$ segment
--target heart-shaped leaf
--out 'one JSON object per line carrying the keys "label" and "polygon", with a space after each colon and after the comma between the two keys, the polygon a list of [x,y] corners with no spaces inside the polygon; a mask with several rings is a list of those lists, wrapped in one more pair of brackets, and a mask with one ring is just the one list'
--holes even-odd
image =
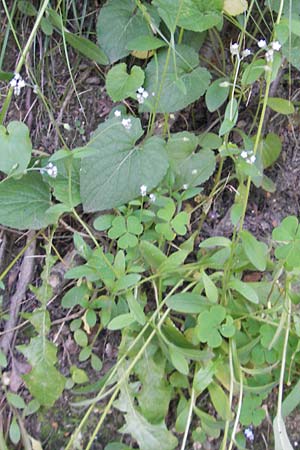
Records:
{"label": "heart-shaped leaf", "polygon": [[[176,58],[176,64],[173,58],[169,58],[168,51],[164,49],[160,51],[156,60],[152,60],[148,65],[145,72],[146,75],[145,88],[150,94],[147,104],[140,105],[142,111],[154,110],[161,113],[172,112],[182,109],[195,101],[204,94],[209,84],[211,76],[207,69],[199,67],[199,58],[197,52],[193,49],[184,45],[178,45],[175,52]],[[183,88],[179,89],[179,81]],[[167,62],[167,70],[164,70]]]}
{"label": "heart-shaped leaf", "polygon": [[108,0],[102,7],[98,18],[97,27],[97,35],[100,46],[108,56],[111,64],[112,63],[128,55],[130,51],[128,48],[128,43],[138,36],[151,35],[149,31],[148,25],[140,9],[136,7],[136,2],[133,0]]}
{"label": "heart-shaped leaf", "polygon": [[176,234],[181,235],[185,235],[187,231],[187,229],[186,225],[187,225],[189,220],[189,216],[186,212],[183,211],[178,214],[178,216],[177,214],[171,222],[171,224]]}
{"label": "heart-shaped leaf", "polygon": [[134,95],[138,88],[142,86],[144,82],[144,73],[142,69],[137,66],[133,66],[129,75],[127,72],[127,68],[125,63],[122,63],[115,66],[108,72],[106,80],[106,84],[107,92],[114,102],[120,101],[126,98]]}
{"label": "heart-shaped leaf", "polygon": [[22,173],[25,171],[31,159],[32,146],[28,128],[23,122],[13,121],[8,124],[7,129],[4,126],[0,125],[0,171],[10,175],[11,171],[14,175]]}
{"label": "heart-shaped leaf", "polygon": [[159,14],[166,24],[171,32],[174,33],[177,25],[183,28],[197,32],[201,32],[213,27],[222,23],[222,16],[223,0],[154,0],[153,3],[158,9]]}
{"label": "heart-shaped leaf", "polygon": [[89,156],[82,160],[80,177],[81,189],[81,197],[85,211],[98,211],[119,206],[139,196],[142,184],[146,186],[149,191],[157,186],[167,171],[168,164],[164,141],[160,138],[155,136],[146,140],[139,146],[135,146],[135,142],[142,136],[143,132],[139,119],[130,118],[124,120],[130,121],[130,129],[126,129],[120,120],[113,118],[101,124],[84,150]]}

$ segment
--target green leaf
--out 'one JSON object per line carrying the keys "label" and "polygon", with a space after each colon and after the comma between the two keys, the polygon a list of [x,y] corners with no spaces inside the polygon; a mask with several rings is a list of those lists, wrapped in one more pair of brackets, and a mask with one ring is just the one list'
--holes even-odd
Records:
{"label": "green leaf", "polygon": [[32,3],[31,1],[23,0],[19,0],[18,3],[18,9],[24,14],[30,17],[34,17],[37,15],[37,11],[35,7]]}
{"label": "green leaf", "polygon": [[209,133],[204,133],[198,136],[198,142],[201,147],[209,149],[218,149],[220,148],[222,144],[222,140],[219,136],[214,133],[208,132]]}
{"label": "green leaf", "polygon": [[2,350],[0,348],[0,367],[1,367],[5,368],[7,365],[7,360],[6,356]]}
{"label": "green leaf", "polygon": [[88,212],[109,209],[123,204],[139,196],[141,186],[146,185],[149,191],[156,187],[166,173],[168,165],[164,141],[156,136],[147,139],[139,146],[135,146],[135,142],[141,137],[143,133],[139,119],[131,118],[132,126],[130,130],[126,130],[119,120],[111,119],[100,125],[86,148],[90,151],[92,156],[82,159],[80,179],[81,187],[81,194],[84,210]]}
{"label": "green leaf", "polygon": [[84,299],[88,298],[89,290],[86,284],[84,283],[83,282],[80,286],[76,286],[70,289],[63,297],[61,301],[61,304],[63,308],[71,308],[77,305],[82,305]]}
{"label": "green leaf", "polygon": [[0,171],[9,174],[13,173],[14,175],[23,173],[29,164],[31,158],[32,146],[29,134],[29,129],[23,122],[13,121],[8,124],[7,128],[0,124]]}
{"label": "green leaf", "polygon": [[92,351],[91,347],[87,346],[85,347],[83,347],[79,354],[78,359],[81,362],[83,362],[87,360],[91,355],[91,351]]}
{"label": "green leaf", "polygon": [[[61,202],[71,208],[76,206],[81,203],[80,190],[79,179],[80,161],[76,160],[72,158],[66,158],[55,162],[57,169],[57,176],[54,178],[47,176],[47,181],[53,188],[53,193],[56,198]],[[71,184],[71,196],[69,190],[69,172],[70,170]]]}
{"label": "green leaf", "polygon": [[12,420],[12,421],[9,428],[9,437],[13,444],[17,445],[20,440],[21,436],[20,429],[15,417]]}
{"label": "green leaf", "polygon": [[129,447],[124,444],[120,442],[112,442],[105,446],[104,450],[133,450],[132,447]]}
{"label": "green leaf", "polygon": [[26,406],[26,405],[23,399],[20,395],[11,392],[7,392],[6,396],[9,403],[11,405],[16,408],[20,409],[24,409]]}
{"label": "green leaf", "polygon": [[216,80],[208,87],[205,97],[205,99],[206,105],[209,111],[212,112],[216,111],[220,106],[222,106],[228,97],[230,88],[230,84],[228,82],[228,86],[222,86],[222,83],[225,83],[229,81],[225,78],[220,78]]}
{"label": "green leaf", "polygon": [[51,205],[49,187],[44,183],[40,174],[32,172],[23,176],[21,179],[17,180],[11,178],[5,181],[0,184],[0,224],[19,229],[40,229],[45,227],[52,221],[47,217],[46,212]]}
{"label": "green leaf", "polygon": [[202,312],[207,309],[208,303],[205,297],[195,293],[186,292],[186,293],[175,294],[169,297],[166,302],[167,306],[171,309],[178,312],[190,314],[197,314]]}
{"label": "green leaf", "polygon": [[127,289],[136,285],[139,281],[141,277],[141,275],[139,274],[128,274],[123,276],[117,280],[113,288],[113,291],[116,292],[123,290],[127,290]]}
{"label": "green leaf", "polygon": [[125,313],[118,316],[111,320],[107,327],[110,330],[119,330],[129,326],[135,322],[135,318],[134,318],[133,314],[129,313]]}
{"label": "green leaf", "polygon": [[278,135],[274,133],[269,133],[266,138],[262,141],[260,145],[260,150],[264,169],[265,168],[267,168],[271,166],[278,158],[281,152],[282,147],[282,143]]}
{"label": "green leaf", "polygon": [[181,188],[184,184],[188,184],[188,187],[197,186],[205,182],[211,175],[214,172],[216,163],[214,153],[210,150],[204,149],[195,154],[194,151],[198,144],[198,140],[194,134],[186,132],[181,132],[172,135],[169,139],[166,148],[171,168],[172,168],[176,175],[176,187]]}
{"label": "green leaf", "polygon": [[88,381],[89,381],[88,377],[85,371],[75,366],[71,366],[70,369],[72,380],[77,384],[82,384],[87,382]]}
{"label": "green leaf", "polygon": [[165,371],[165,365],[166,361],[164,357],[160,357],[157,353],[154,360],[151,350],[146,350],[143,356],[139,361],[134,370],[139,379],[141,386],[137,395],[139,406],[144,417],[152,423],[160,423],[165,417],[168,412],[172,389],[166,378]]}
{"label": "green leaf", "polygon": [[259,298],[256,292],[250,284],[239,280],[235,278],[232,278],[228,286],[230,288],[235,290],[236,291],[252,303],[257,304],[259,303]]}
{"label": "green leaf", "polygon": [[176,168],[176,163],[180,163],[184,159],[188,157],[193,153],[196,148],[198,144],[198,140],[195,134],[185,131],[177,133],[172,133],[169,138],[167,142],[166,149],[171,166],[173,167],[173,164]]}
{"label": "green leaf", "polygon": [[194,388],[197,392],[199,394],[202,392],[212,383],[214,375],[216,371],[216,365],[210,362],[207,366],[201,367],[195,374],[193,382],[193,386]]}
{"label": "green leaf", "polygon": [[208,248],[221,247],[225,247],[229,248],[231,247],[231,243],[230,239],[223,237],[222,237],[216,236],[218,237],[213,237],[206,239],[199,244],[199,248]]}
{"label": "green leaf", "polygon": [[51,36],[53,33],[54,28],[53,27],[50,20],[48,18],[44,17],[41,20],[40,25],[43,32],[46,36]]}
{"label": "green leaf", "polygon": [[144,36],[151,35],[148,25],[139,8],[136,8],[136,4],[134,0],[109,0],[101,8],[97,23],[97,32],[98,42],[108,56],[111,64],[112,63],[128,55],[130,51],[128,48],[128,43],[138,36]]}
{"label": "green leaf", "polygon": [[211,400],[217,412],[223,420],[231,420],[232,418],[229,401],[228,397],[223,390],[217,383],[214,382],[210,384],[208,388]]}
{"label": "green leaf", "polygon": [[153,244],[150,243],[146,241],[141,241],[139,247],[143,257],[150,266],[151,268],[157,270],[166,260],[167,262],[167,256],[157,247]]}
{"label": "green leaf", "polygon": [[33,368],[30,373],[23,376],[26,384],[32,396],[33,396],[38,400],[41,405],[49,407],[53,405],[54,403],[61,395],[65,385],[65,379],[58,371],[53,365],[45,363],[40,361],[38,365]]}
{"label": "green leaf", "polygon": [[281,98],[273,97],[269,97],[267,103],[268,106],[273,110],[279,113],[286,115],[293,114],[295,111],[294,105],[291,101]]}
{"label": "green leaf", "polygon": [[229,133],[236,123],[238,118],[238,105],[237,101],[234,97],[233,99],[229,101],[226,107],[224,119],[221,125],[219,132],[219,136],[223,136],[225,134]]}
{"label": "green leaf", "polygon": [[300,401],[300,381],[299,379],[295,385],[294,384],[291,390],[284,400],[282,404],[282,414],[284,419],[286,417],[299,405]]}
{"label": "green leaf", "polygon": [[108,59],[104,52],[94,43],[88,39],[82,36],[76,35],[66,30],[65,31],[64,35],[68,44],[70,45],[85,57],[86,57],[99,64],[104,65],[108,64]]}
{"label": "green leaf", "polygon": [[183,28],[197,32],[201,32],[221,24],[222,22],[222,18],[223,0],[153,0],[153,5],[157,7],[159,14],[166,24],[171,32],[174,33],[177,25]]}
{"label": "green leaf", "polygon": [[215,303],[217,303],[218,299],[218,290],[216,286],[209,276],[203,271],[201,275],[202,275],[202,278],[206,295],[210,302]]}
{"label": "green leaf", "polygon": [[115,218],[115,216],[111,214],[105,214],[96,218],[93,224],[94,228],[99,231],[103,231],[108,229],[111,227],[113,219]]}
{"label": "green leaf", "polygon": [[86,334],[83,330],[79,329],[74,332],[74,338],[77,344],[82,347],[86,347],[88,343],[88,338]]}
{"label": "green leaf", "polygon": [[265,67],[266,63],[264,59],[257,59],[247,65],[243,73],[241,81],[242,85],[248,85],[252,84],[260,78],[265,72]]}
{"label": "green leaf", "polygon": [[128,232],[136,235],[140,235],[143,231],[143,227],[140,221],[137,217],[130,215],[127,219],[127,228]]}
{"label": "green leaf", "polygon": [[199,316],[197,325],[195,329],[195,335],[199,340],[201,342],[205,343],[207,342],[210,347],[215,348],[219,347],[222,343],[222,338],[219,331],[221,324],[225,318],[226,314],[226,311],[224,307],[220,305],[215,305],[209,310],[203,311]]}
{"label": "green leaf", "polygon": [[286,429],[285,424],[282,417],[277,415],[276,416],[273,421],[273,425],[275,444],[275,450],[293,450],[293,448],[288,437]]}
{"label": "green leaf", "polygon": [[106,84],[107,92],[114,102],[123,100],[128,97],[135,97],[136,92],[138,88],[142,86],[144,82],[144,73],[142,69],[136,65],[131,68],[130,74],[127,73],[127,67],[125,63],[121,63],[114,66],[108,73],[106,79]]}
{"label": "green leaf", "polygon": [[[199,60],[197,52],[193,49],[184,45],[178,45],[176,48],[176,65],[174,65],[174,58],[169,58],[167,49],[161,50],[158,54],[157,61],[153,59],[148,65],[145,71],[146,78],[144,87],[150,93],[147,104],[140,105],[141,111],[155,110],[157,112],[164,113],[177,111],[182,109],[195,101],[204,94],[209,84],[211,76],[207,69],[199,67]],[[178,89],[178,82],[180,81],[185,90]],[[168,61],[167,67],[165,73],[165,66]],[[156,94],[153,97],[152,93]]]}
{"label": "green leaf", "polygon": [[91,361],[91,365],[94,370],[98,372],[99,371],[102,369],[103,365],[102,361],[101,360],[98,356],[93,353],[92,352]]}
{"label": "green leaf", "polygon": [[144,313],[143,309],[138,301],[132,293],[131,291],[126,297],[130,311],[130,312],[137,322],[141,324],[143,326],[146,322],[146,317]]}
{"label": "green leaf", "polygon": [[264,271],[266,269],[268,248],[266,244],[258,241],[256,239],[252,234],[247,231],[243,230],[240,234],[242,241],[242,245],[245,252],[250,261],[254,266],[256,268],[260,271]]}
{"label": "green leaf", "polygon": [[176,369],[181,373],[184,375],[188,375],[189,373],[189,367],[185,357],[180,353],[177,351],[176,347],[169,346],[169,353],[171,361],[175,369]]}
{"label": "green leaf", "polygon": [[272,235],[273,239],[279,242],[280,246],[275,249],[275,254],[276,258],[281,259],[285,259],[288,266],[293,268],[294,267],[299,267],[300,265],[299,253],[300,249],[300,227],[298,223],[298,219],[294,216],[289,216],[284,219],[279,226],[274,229]]}
{"label": "green leaf", "polygon": [[141,450],[173,450],[177,445],[177,440],[167,428],[163,422],[156,424],[152,424],[135,409],[133,402],[129,394],[128,389],[123,388],[121,391],[121,398],[115,403],[116,407],[120,407],[125,413],[125,424],[119,431],[123,433],[130,434],[137,441],[138,445]]}
{"label": "green leaf", "polygon": [[163,40],[159,39],[156,37],[150,35],[146,35],[144,36],[140,36],[133,39],[128,42],[127,47],[130,51],[148,51],[157,49],[167,45]]}

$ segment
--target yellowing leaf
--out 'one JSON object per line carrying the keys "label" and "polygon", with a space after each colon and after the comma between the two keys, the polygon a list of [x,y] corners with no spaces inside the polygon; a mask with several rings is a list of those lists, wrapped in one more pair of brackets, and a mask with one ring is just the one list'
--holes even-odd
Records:
{"label": "yellowing leaf", "polygon": [[227,13],[228,15],[235,16],[241,14],[246,11],[248,7],[248,3],[247,0],[225,0],[224,2],[224,6],[223,8],[226,14]]}
{"label": "yellowing leaf", "polygon": [[139,59],[148,59],[152,57],[154,53],[155,52],[151,50],[145,51],[143,51],[135,50],[131,52],[131,55]]}

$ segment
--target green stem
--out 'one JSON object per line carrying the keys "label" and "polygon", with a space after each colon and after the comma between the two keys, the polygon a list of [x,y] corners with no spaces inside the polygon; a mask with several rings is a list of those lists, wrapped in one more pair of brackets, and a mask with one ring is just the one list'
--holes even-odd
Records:
{"label": "green stem", "polygon": [[[34,39],[39,26],[45,12],[48,6],[49,0],[44,0],[42,5],[38,14],[32,30],[25,46],[22,52],[18,63],[15,70],[15,73],[19,73],[21,70]],[[10,87],[9,91],[4,102],[2,109],[0,113],[0,123],[2,124],[4,121],[10,104],[13,91],[13,87]]]}

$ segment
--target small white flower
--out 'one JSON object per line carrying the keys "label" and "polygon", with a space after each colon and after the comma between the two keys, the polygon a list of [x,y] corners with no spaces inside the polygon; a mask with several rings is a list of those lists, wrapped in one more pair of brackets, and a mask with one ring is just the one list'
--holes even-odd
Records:
{"label": "small white flower", "polygon": [[279,51],[281,48],[281,43],[280,45],[279,41],[272,41],[274,42],[270,42],[272,43],[270,44],[273,50],[275,51]]}
{"label": "small white flower", "polygon": [[146,98],[148,98],[149,94],[143,87],[139,87],[141,88],[138,88],[137,93],[137,100],[139,104],[143,104]]}
{"label": "small white flower", "polygon": [[238,56],[239,54],[239,45],[238,43],[234,43],[232,44],[231,42],[230,47],[230,52],[232,56]]}
{"label": "small white flower", "polygon": [[248,49],[244,49],[241,54],[242,56],[242,58],[244,58],[248,57],[251,53],[252,52]]}
{"label": "small white flower", "polygon": [[260,39],[257,43],[258,47],[261,48],[266,48],[267,44],[265,40],[264,39]]}
{"label": "small white flower", "polygon": [[10,86],[14,88],[14,95],[16,96],[20,95],[21,91],[22,88],[25,87],[26,84],[19,73],[15,73],[14,77],[13,78],[10,82]]}
{"label": "small white flower", "polygon": [[152,193],[149,195],[149,199],[151,203],[154,203],[156,200],[156,195]]}
{"label": "small white flower", "polygon": [[192,171],[192,175],[196,175],[198,172],[198,170],[197,169],[193,169]]}
{"label": "small white flower", "polygon": [[41,174],[46,173],[52,178],[56,178],[58,173],[57,165],[56,167],[52,162],[48,163],[46,167],[40,169],[40,172]]}
{"label": "small white flower", "polygon": [[119,110],[115,110],[114,112],[114,116],[118,118],[119,117],[121,117],[121,111]]}
{"label": "small white flower", "polygon": [[255,154],[251,155],[249,159],[250,163],[250,164],[254,164],[256,160],[256,156],[254,155]]}
{"label": "small white flower", "polygon": [[274,51],[273,49],[269,49],[265,54],[265,58],[268,63],[272,62],[273,61],[273,57]]}
{"label": "small white flower", "polygon": [[147,187],[146,185],[142,185],[140,188],[140,192],[142,197],[146,196],[147,192]]}
{"label": "small white flower", "polygon": [[242,151],[240,156],[244,159],[245,159],[249,156],[248,155],[247,151]]}
{"label": "small white flower", "polygon": [[183,184],[182,188],[185,190],[189,189],[188,188],[188,184]]}
{"label": "small white flower", "polygon": [[155,96],[155,92],[153,92],[150,94],[154,97]]}
{"label": "small white flower", "polygon": [[131,120],[130,118],[124,119],[126,118],[122,119],[122,122],[121,122],[125,129],[130,130],[132,126]]}
{"label": "small white flower", "polygon": [[230,86],[230,83],[228,81],[224,81],[220,83],[219,86],[223,88],[226,88]]}
{"label": "small white flower", "polygon": [[184,136],[182,140],[184,141],[182,142],[189,142],[190,139],[189,138],[185,136],[185,138]]}
{"label": "small white flower", "polygon": [[244,434],[246,438],[247,439],[251,442],[255,441],[254,440],[254,434],[251,428],[249,428],[251,427],[247,428],[244,430]]}

